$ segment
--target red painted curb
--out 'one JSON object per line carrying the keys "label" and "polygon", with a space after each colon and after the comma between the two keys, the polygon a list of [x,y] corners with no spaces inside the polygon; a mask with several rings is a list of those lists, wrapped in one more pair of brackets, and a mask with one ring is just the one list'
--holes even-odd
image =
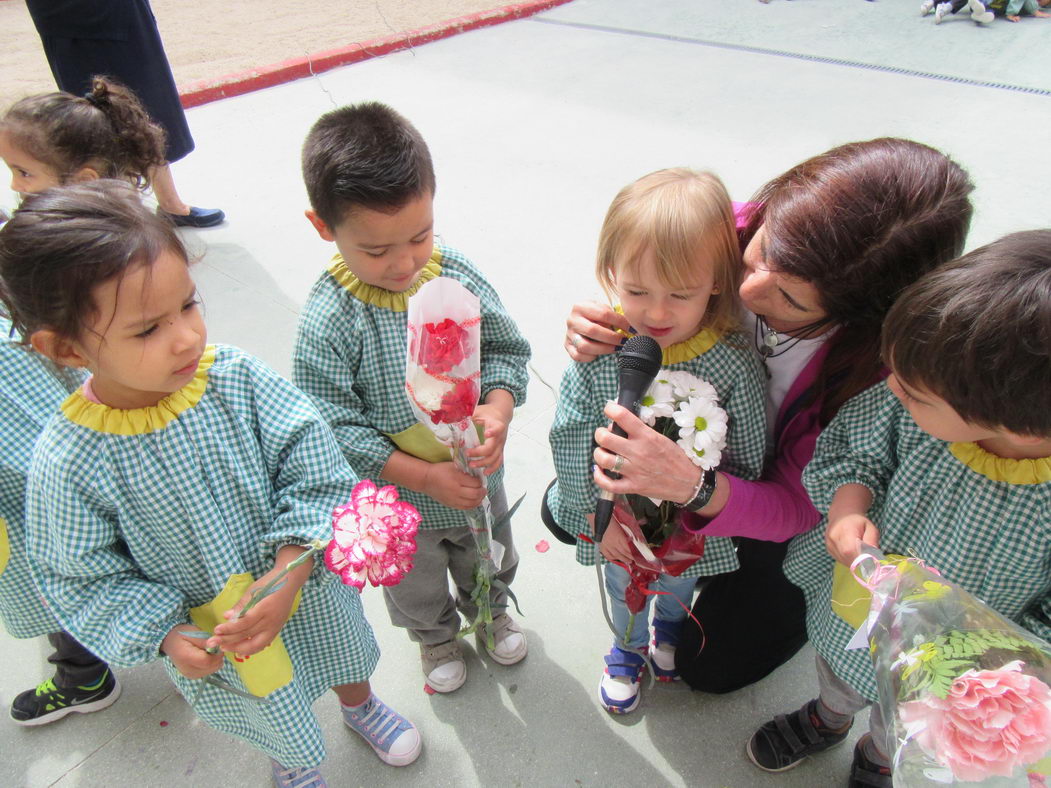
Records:
{"label": "red painted curb", "polygon": [[215,79],[197,80],[180,91],[181,104],[187,108],[277,85],[323,72],[334,68],[450,37],[460,33],[533,15],[565,3],[570,0],[532,0],[439,22],[430,26],[390,36],[352,44],[341,48],[320,52],[313,56],[287,60],[263,67],[226,75]]}

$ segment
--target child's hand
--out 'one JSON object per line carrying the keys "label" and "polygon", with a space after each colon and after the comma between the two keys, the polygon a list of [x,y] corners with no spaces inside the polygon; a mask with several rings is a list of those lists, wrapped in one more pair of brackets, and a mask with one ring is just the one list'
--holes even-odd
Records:
{"label": "child's hand", "polygon": [[[636,521],[630,515],[625,517],[625,512],[617,508],[604,534],[599,546],[601,554],[609,561],[618,561],[627,565],[634,563],[635,558],[631,545],[631,541],[619,523],[624,523],[640,541],[645,540]],[[594,515],[589,515],[588,518],[594,533]]]}
{"label": "child's hand", "polygon": [[471,468],[484,468],[484,475],[490,475],[495,472],[501,467],[503,460],[503,451],[507,436],[508,422],[501,406],[490,404],[480,404],[474,409],[473,419],[474,423],[483,426],[483,444],[467,452]]}
{"label": "child's hand", "polygon": [[247,603],[255,590],[264,586],[276,575],[283,571],[289,562],[299,556],[305,548],[288,545],[278,551],[274,568],[253,583],[233,608],[224,614],[228,621],[217,626],[214,631],[215,636],[207,641],[208,646],[217,646],[223,651],[246,655],[255,654],[270,645],[289,618],[296,594],[306,581],[313,568],[313,563],[308,561],[285,576],[280,586],[257,603],[242,617],[238,618],[240,611]]}
{"label": "child's hand", "polygon": [[828,523],[825,536],[826,545],[829,552],[836,561],[849,567],[852,562],[859,554],[859,541],[878,548],[879,533],[877,528],[866,516],[859,514],[848,514]]}
{"label": "child's hand", "polygon": [[224,658],[223,653],[209,654],[206,650],[206,640],[183,636],[182,632],[202,631],[192,625],[179,625],[168,632],[161,645],[161,652],[167,655],[180,673],[189,679],[200,679],[217,671],[222,666]]}
{"label": "child's hand", "polygon": [[479,478],[461,472],[452,461],[431,464],[427,469],[422,492],[430,497],[447,506],[461,510],[470,510],[480,505],[488,491]]}

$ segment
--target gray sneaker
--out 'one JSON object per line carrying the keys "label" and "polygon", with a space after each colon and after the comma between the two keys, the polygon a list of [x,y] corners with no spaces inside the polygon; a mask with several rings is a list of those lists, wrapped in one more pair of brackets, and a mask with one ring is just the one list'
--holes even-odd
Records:
{"label": "gray sneaker", "polygon": [[952,7],[951,2],[941,2],[936,5],[935,10],[935,18],[934,20],[935,24],[940,24],[947,14],[951,13]]}
{"label": "gray sneaker", "polygon": [[434,691],[441,693],[448,693],[460,688],[466,680],[466,665],[458,640],[453,639],[444,643],[428,646],[421,644],[421,657],[423,672],[426,677],[427,683]]}
{"label": "gray sneaker", "polygon": [[493,637],[493,648],[490,649],[487,642],[489,627],[481,626],[476,630],[476,637],[480,646],[484,647],[491,658],[501,665],[512,665],[524,659],[528,652],[528,647],[525,636],[518,624],[506,612],[496,616],[490,626]]}
{"label": "gray sneaker", "polygon": [[987,8],[981,0],[968,0],[968,6],[971,12],[971,19],[977,23],[982,24],[990,24],[994,19],[994,13]]}
{"label": "gray sneaker", "polygon": [[920,6],[920,10],[921,16],[925,16],[933,12],[935,5],[935,0],[924,0]]}

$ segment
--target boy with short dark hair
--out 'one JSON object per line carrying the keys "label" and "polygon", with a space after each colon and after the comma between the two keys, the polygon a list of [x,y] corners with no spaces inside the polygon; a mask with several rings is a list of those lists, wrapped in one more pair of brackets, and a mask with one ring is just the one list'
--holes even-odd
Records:
{"label": "boy with short dark hair", "polygon": [[[339,252],[314,286],[302,313],[293,358],[294,381],[312,396],[333,429],[346,459],[363,478],[381,478],[401,487],[402,496],[422,513],[413,570],[399,585],[383,588],[392,623],[409,630],[410,637],[419,643],[426,682],[437,692],[450,692],[462,686],[467,672],[457,636],[460,626],[457,607],[472,620],[477,608],[471,600],[477,556],[465,514],[489,495],[495,522],[508,510],[502,483],[503,450],[513,409],[525,400],[530,347],[482,274],[461,253],[433,240],[434,171],[427,145],[411,123],[386,105],[371,102],[340,108],[321,117],[311,130],[303,147],[303,174],[312,209],[305,214],[322,238],[335,243]],[[468,452],[473,466],[485,469],[487,485],[457,469],[448,451],[414,416],[404,389],[407,301],[424,283],[440,275],[454,278],[481,299],[481,400],[472,417],[484,430],[483,445]],[[495,647],[486,650],[494,661],[509,666],[527,654],[525,635],[505,611],[490,625]],[[504,610],[518,560],[507,524],[494,529],[493,538],[505,548],[491,596],[493,610]],[[455,601],[447,591],[450,574],[459,592]],[[488,632],[480,631],[478,641],[485,644]]]}
{"label": "boy with short dark hair", "polygon": [[[934,270],[902,293],[884,322],[883,352],[892,376],[849,402],[820,436],[814,458],[804,474],[804,485],[818,508],[827,512],[825,529],[815,529],[795,539],[784,563],[785,575],[805,592],[809,638],[818,652],[819,696],[791,715],[782,715],[758,729],[747,746],[750,759],[765,771],[782,771],[844,739],[855,715],[876,698],[874,672],[866,649],[845,650],[859,622],[850,625],[833,611],[833,559],[847,566],[858,554],[861,541],[878,546],[886,553],[915,554],[1002,614],[1046,640],[1051,638],[1051,357],[1051,230],[1015,233]],[[891,746],[877,705],[872,707],[869,736],[861,738],[855,751],[850,786],[889,787]]]}

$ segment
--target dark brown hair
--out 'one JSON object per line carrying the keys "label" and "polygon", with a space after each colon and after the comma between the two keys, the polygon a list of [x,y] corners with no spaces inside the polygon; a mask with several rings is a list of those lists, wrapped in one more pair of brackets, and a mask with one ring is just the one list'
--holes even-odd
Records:
{"label": "dark brown hair", "polygon": [[921,388],[946,401],[964,421],[991,429],[1002,428],[1021,435],[1051,438],[1051,229],[1011,234],[937,269],[904,291],[885,319],[883,353],[897,376],[907,385]]}
{"label": "dark brown hair", "polygon": [[66,338],[77,338],[96,307],[91,294],[96,287],[138,265],[150,265],[166,249],[188,260],[185,248],[171,224],[148,210],[135,190],[125,181],[98,180],[85,183],[55,188],[27,197],[0,231],[0,294],[14,327],[25,342],[35,331],[47,328]]}
{"label": "dark brown hair", "polygon": [[310,130],[302,149],[302,172],[311,207],[331,230],[340,224],[348,212],[358,207],[393,213],[418,196],[435,193],[435,176],[429,150],[421,135],[408,120],[386,105],[376,102],[366,102],[334,110],[322,116]]}
{"label": "dark brown hair", "polygon": [[63,183],[83,167],[92,167],[103,178],[126,178],[142,189],[149,183],[149,168],[165,164],[165,136],[162,128],[153,123],[136,97],[130,90],[111,80],[98,76],[93,78],[91,90],[83,97],[57,92],[27,97],[11,106],[0,121],[0,131],[9,135],[12,144],[56,171]]}
{"label": "dark brown hair", "polygon": [[880,353],[881,324],[899,293],[922,275],[961,253],[973,212],[969,197],[973,187],[966,172],[944,154],[926,145],[904,139],[884,138],[841,145],[799,164],[761,188],[754,199],[758,204],[743,235],[748,239],[763,225],[767,261],[774,269],[816,286],[822,308],[839,327],[830,340],[829,354],[821,370],[814,394],[821,400],[821,418],[826,424],[844,402],[877,380],[881,366]]}

